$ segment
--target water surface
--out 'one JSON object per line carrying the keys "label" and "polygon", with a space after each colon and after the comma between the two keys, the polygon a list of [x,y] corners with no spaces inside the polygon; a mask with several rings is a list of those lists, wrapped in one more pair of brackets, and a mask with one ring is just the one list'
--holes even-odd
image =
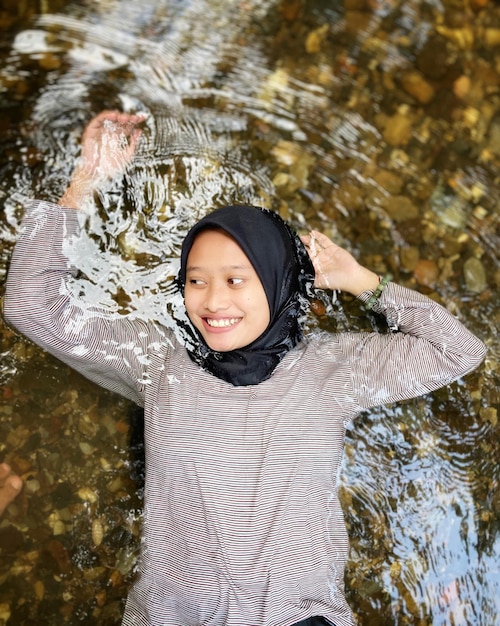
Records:
{"label": "water surface", "polygon": [[[54,2],[11,5],[0,17],[1,31],[0,277],[3,281],[26,201],[34,197],[54,200],[62,193],[78,155],[79,136],[88,120],[103,108],[147,112],[148,116],[139,155],[124,176],[110,184],[88,208],[93,216],[75,254],[86,277],[80,284],[86,296],[116,309],[171,324],[171,309],[179,306],[169,283],[177,268],[177,255],[185,230],[211,207],[232,202],[253,202],[275,209],[300,230],[319,228],[352,251],[364,264],[440,301],[489,344],[489,355],[479,371],[433,395],[361,416],[349,429],[343,475],[342,498],[353,547],[346,579],[349,600],[361,625],[490,626],[500,622],[498,340],[500,120],[500,13],[494,1],[443,2],[352,0],[341,2],[243,0]],[[3,325],[0,376],[0,453],[25,477],[26,490],[0,523],[0,621],[17,626],[33,624],[119,624],[125,596],[134,575],[140,532],[141,491],[131,434],[135,434],[132,406],[78,376]],[[383,328],[381,320],[367,317],[352,299],[320,294],[309,324],[332,330]]]}

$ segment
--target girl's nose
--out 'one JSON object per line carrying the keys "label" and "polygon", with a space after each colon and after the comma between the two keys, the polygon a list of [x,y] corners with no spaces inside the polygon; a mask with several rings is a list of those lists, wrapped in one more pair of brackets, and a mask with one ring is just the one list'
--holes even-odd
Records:
{"label": "girl's nose", "polygon": [[215,312],[226,309],[228,305],[228,301],[226,291],[221,285],[217,284],[212,284],[207,287],[205,306],[207,310],[211,312]]}

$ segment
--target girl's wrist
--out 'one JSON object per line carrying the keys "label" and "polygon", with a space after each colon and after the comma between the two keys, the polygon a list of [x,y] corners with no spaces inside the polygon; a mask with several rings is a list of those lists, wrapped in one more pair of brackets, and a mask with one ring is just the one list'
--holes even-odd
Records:
{"label": "girl's wrist", "polygon": [[364,306],[365,310],[369,311],[376,305],[384,290],[387,285],[392,279],[392,275],[388,274],[380,278],[379,283],[376,289],[372,291],[371,296],[365,301]]}
{"label": "girl's wrist", "polygon": [[93,194],[94,186],[80,183],[74,183],[72,182],[58,201],[58,204],[65,207],[74,208],[79,208],[82,202]]}
{"label": "girl's wrist", "polygon": [[72,177],[69,186],[59,200],[58,204],[65,207],[78,208],[82,201],[92,195],[97,185],[96,184],[95,176],[90,171],[83,168],[77,168]]}
{"label": "girl's wrist", "polygon": [[359,266],[359,270],[355,277],[352,280],[347,291],[356,297],[357,297],[362,293],[366,291],[375,291],[379,285],[380,279],[376,273],[362,266]]}

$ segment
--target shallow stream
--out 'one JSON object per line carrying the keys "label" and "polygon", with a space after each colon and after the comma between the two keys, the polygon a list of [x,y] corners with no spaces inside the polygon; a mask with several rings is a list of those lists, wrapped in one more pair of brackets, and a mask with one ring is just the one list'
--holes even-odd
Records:
{"label": "shallow stream", "polygon": [[[361,626],[494,626],[500,624],[499,318],[500,254],[498,187],[500,179],[500,5],[494,0],[310,0],[142,0],[138,3],[127,0],[6,0],[0,9],[0,280],[3,284],[25,204],[32,197],[55,200],[63,193],[78,155],[80,134],[91,117],[105,108],[148,113],[139,154],[124,176],[96,198],[87,232],[76,254],[85,277],[80,287],[90,299],[171,325],[169,306],[178,306],[170,286],[183,233],[211,207],[233,202],[252,202],[273,208],[302,231],[316,227],[353,252],[366,265],[440,301],[488,344],[489,354],[479,371],[430,396],[361,416],[349,430],[342,479],[342,499],[353,548],[346,578],[347,596]],[[141,517],[140,417],[129,403],[94,386],[0,322],[0,453],[25,479],[25,490],[0,521],[0,626],[79,624],[118,625],[129,585],[134,577]],[[319,293],[309,325],[337,331],[378,327],[350,298]]]}

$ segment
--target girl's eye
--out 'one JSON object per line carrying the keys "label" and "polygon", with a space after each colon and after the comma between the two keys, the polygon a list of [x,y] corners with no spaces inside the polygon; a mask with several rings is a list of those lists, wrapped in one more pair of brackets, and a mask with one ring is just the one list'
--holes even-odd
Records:
{"label": "girl's eye", "polygon": [[189,284],[195,286],[202,286],[204,283],[204,281],[200,279],[189,279]]}
{"label": "girl's eye", "polygon": [[239,285],[243,283],[243,279],[241,278],[231,278],[227,281],[232,285]]}

